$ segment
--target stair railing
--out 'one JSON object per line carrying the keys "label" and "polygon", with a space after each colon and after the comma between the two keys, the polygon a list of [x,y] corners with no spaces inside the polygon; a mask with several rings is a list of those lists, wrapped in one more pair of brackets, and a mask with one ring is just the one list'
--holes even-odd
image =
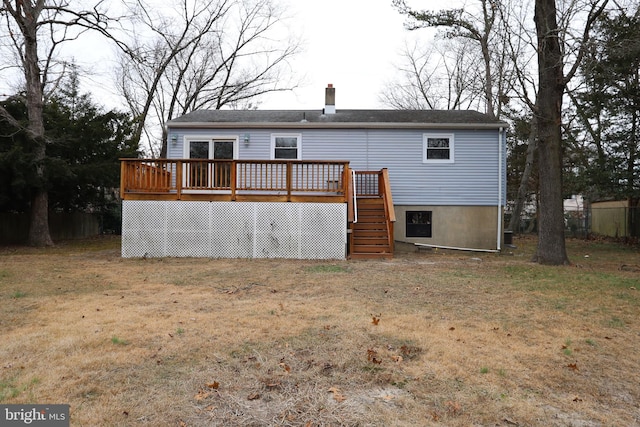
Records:
{"label": "stair railing", "polygon": [[358,222],[358,209],[357,196],[356,175],[356,171],[352,169],[351,171],[352,173],[353,196],[354,218],[353,222],[354,224]]}
{"label": "stair railing", "polygon": [[396,222],[395,211],[393,203],[389,178],[388,169],[386,167],[380,171],[379,180],[379,191],[384,201],[386,222],[388,235],[388,240],[391,251],[393,254],[394,248],[394,223]]}

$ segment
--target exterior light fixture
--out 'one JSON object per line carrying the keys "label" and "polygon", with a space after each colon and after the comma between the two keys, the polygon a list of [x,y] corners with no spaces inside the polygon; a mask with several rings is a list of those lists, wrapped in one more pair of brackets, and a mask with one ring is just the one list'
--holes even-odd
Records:
{"label": "exterior light fixture", "polygon": [[250,135],[249,133],[245,133],[243,137],[244,144],[247,145],[249,144],[250,140]]}
{"label": "exterior light fixture", "polygon": [[177,144],[177,135],[173,135],[172,134],[171,139],[172,144],[175,144],[173,145]]}

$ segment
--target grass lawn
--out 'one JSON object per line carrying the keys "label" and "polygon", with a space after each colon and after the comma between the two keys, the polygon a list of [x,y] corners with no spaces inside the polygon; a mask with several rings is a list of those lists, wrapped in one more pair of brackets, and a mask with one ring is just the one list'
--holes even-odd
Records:
{"label": "grass lawn", "polygon": [[324,261],[196,259],[121,259],[118,237],[62,243],[51,249],[0,248],[0,403],[70,403],[71,426],[640,426],[640,250],[600,241],[569,240],[567,244],[572,266],[552,267],[530,263],[536,240],[515,237],[516,248],[499,255],[436,250],[416,252],[412,246],[399,246],[393,260]]}

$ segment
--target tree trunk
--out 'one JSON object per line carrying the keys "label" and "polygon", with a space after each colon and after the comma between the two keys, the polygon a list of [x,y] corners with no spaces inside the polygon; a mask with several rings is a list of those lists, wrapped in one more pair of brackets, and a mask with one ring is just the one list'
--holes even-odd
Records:
{"label": "tree trunk", "polygon": [[562,189],[562,150],[561,117],[562,99],[564,91],[563,60],[558,37],[555,0],[536,0],[534,21],[536,26],[538,42],[539,87],[537,103],[539,180],[540,208],[538,215],[538,245],[533,260],[541,264],[560,265],[569,263],[566,252],[564,232],[564,219]]}
{"label": "tree trunk", "polygon": [[44,103],[41,72],[39,66],[37,39],[38,17],[41,9],[31,7],[22,18],[23,25],[21,27],[24,38],[24,68],[26,84],[26,102],[28,117],[28,134],[34,143],[34,165],[36,169],[37,186],[31,203],[30,228],[28,239],[28,244],[34,246],[52,246],[53,242],[50,236],[48,220],[48,198],[45,169],[46,149],[46,144],[43,115],[43,107]]}
{"label": "tree trunk", "polygon": [[496,119],[496,112],[494,108],[493,95],[493,80],[491,60],[491,54],[489,44],[489,38],[492,31],[496,10],[487,11],[487,6],[493,10],[493,6],[490,1],[488,6],[486,0],[482,2],[483,15],[484,17],[484,31],[480,40],[482,54],[484,63],[485,73],[485,86],[486,112],[492,119]]}
{"label": "tree trunk", "polygon": [[28,244],[32,246],[42,247],[49,246],[53,246],[53,242],[50,235],[48,220],[48,195],[47,191],[38,189],[32,198],[30,217],[30,225],[28,237]]}

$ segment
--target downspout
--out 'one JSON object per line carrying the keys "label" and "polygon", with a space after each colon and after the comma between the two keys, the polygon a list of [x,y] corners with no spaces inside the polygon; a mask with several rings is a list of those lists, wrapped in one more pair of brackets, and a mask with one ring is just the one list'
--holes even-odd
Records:
{"label": "downspout", "polygon": [[504,128],[500,127],[498,137],[498,157],[499,161],[498,168],[498,181],[497,224],[497,251],[501,251],[502,231],[502,224],[503,220],[502,215],[502,197],[503,175],[502,167],[503,159],[503,152],[502,148],[503,138],[503,132]]}

